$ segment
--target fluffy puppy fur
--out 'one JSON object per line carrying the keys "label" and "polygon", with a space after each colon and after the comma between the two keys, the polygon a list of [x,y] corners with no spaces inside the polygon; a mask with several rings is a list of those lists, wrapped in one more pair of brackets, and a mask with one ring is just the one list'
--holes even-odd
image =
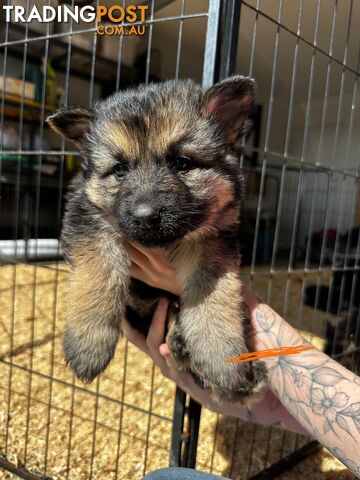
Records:
{"label": "fluffy puppy fur", "polygon": [[133,240],[147,247],[164,248],[176,266],[176,274],[186,288],[178,300],[171,295],[172,304],[166,340],[179,366],[190,370],[198,381],[216,397],[231,402],[248,402],[266,386],[267,374],[262,362],[228,364],[224,360],[247,352],[246,327],[239,275],[240,259],[238,244],[238,227],[241,190],[239,163],[232,151],[235,143],[243,134],[254,97],[254,82],[250,78],[235,76],[215,85],[205,92],[192,81],[170,81],[117,93],[89,109],[75,108],[61,109],[48,119],[49,126],[76,144],[84,159],[83,168],[73,181],[63,227],[62,241],[65,254],[72,267],[68,303],[67,323],[64,335],[65,358],[80,379],[88,383],[104,370],[112,358],[121,332],[120,316],[126,314],[133,326],[146,334],[157,301],[161,295],[170,295],[130,278],[129,272],[130,260],[125,247],[125,240]]}

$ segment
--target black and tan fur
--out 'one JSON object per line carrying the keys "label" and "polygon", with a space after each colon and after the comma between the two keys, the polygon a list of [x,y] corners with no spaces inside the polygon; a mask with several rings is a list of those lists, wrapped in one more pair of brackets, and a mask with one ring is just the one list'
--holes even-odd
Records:
{"label": "black and tan fur", "polygon": [[65,358],[80,379],[89,382],[106,368],[112,357],[121,332],[120,318],[124,313],[137,329],[146,333],[158,298],[165,293],[130,278],[128,271],[130,262],[124,242],[132,239],[145,246],[164,248],[176,266],[177,275],[186,288],[179,299],[171,298],[174,304],[166,340],[179,365],[192,371],[201,384],[215,396],[230,401],[246,401],[262,390],[266,383],[266,372],[262,363],[227,364],[224,360],[248,351],[239,275],[238,227],[241,186],[238,160],[232,152],[233,145],[243,134],[249,112],[253,104],[254,82],[248,78],[235,76],[214,86],[204,93],[199,86],[190,81],[171,81],[117,93],[89,109],[61,109],[47,120],[51,127],[76,144],[84,158],[83,168],[73,182],[64,223],[62,239],[64,251],[72,266],[67,319],[64,341]]}

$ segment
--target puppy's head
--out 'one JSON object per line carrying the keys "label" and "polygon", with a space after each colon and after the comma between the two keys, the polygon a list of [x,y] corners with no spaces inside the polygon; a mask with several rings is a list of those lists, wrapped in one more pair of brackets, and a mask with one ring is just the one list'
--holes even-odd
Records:
{"label": "puppy's head", "polygon": [[118,226],[120,233],[129,239],[135,240],[147,246],[162,246],[184,237],[209,235],[235,221],[238,213],[239,181],[238,161],[231,153],[231,148],[242,135],[253,103],[254,91],[254,81],[245,77],[235,76],[217,84],[205,92],[191,81],[171,81],[117,93],[88,110],[72,108],[60,110],[46,120],[53,129],[75,143],[85,159],[82,172],[87,200],[97,207],[102,214]]}

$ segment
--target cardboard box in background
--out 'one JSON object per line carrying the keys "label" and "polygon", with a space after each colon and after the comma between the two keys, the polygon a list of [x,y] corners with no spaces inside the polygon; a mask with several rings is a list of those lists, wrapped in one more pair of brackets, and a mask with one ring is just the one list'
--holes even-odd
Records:
{"label": "cardboard box in background", "polygon": [[4,92],[4,90],[6,94],[22,97],[24,91],[24,98],[31,100],[35,100],[35,84],[21,80],[10,77],[6,77],[5,83],[4,80],[4,76],[0,76],[0,92]]}

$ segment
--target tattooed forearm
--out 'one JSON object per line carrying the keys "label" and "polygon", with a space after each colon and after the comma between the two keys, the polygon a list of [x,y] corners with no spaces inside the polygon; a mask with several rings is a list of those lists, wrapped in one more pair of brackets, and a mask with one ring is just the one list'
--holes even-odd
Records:
{"label": "tattooed forearm", "polygon": [[[314,349],[298,354],[266,359],[269,371],[270,385],[272,390],[288,410],[308,432],[314,436],[326,447],[356,475],[360,475],[360,453],[359,449],[360,437],[360,379],[341,365],[318,350]],[[257,307],[253,321],[256,340],[259,349],[293,346],[307,343],[300,335],[268,306],[260,303]]]}
{"label": "tattooed forearm", "polygon": [[360,465],[356,464],[349,458],[347,456],[340,448],[336,447],[332,448],[328,448],[331,453],[335,456],[346,466],[356,474],[354,475],[360,476]]}

